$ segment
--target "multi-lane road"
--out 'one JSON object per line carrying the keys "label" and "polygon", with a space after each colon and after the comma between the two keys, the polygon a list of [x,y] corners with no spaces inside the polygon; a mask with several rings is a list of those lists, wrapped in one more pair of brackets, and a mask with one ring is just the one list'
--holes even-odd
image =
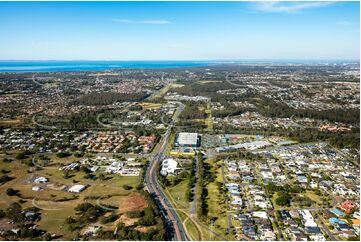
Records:
{"label": "multi-lane road", "polygon": [[186,232],[182,222],[173,206],[166,196],[157,178],[157,164],[159,164],[164,157],[164,153],[166,149],[169,139],[170,134],[174,124],[174,121],[177,120],[178,116],[184,108],[183,104],[179,103],[179,106],[173,118],[173,121],[169,124],[166,132],[161,141],[159,149],[151,160],[145,174],[145,184],[148,190],[153,197],[160,208],[162,214],[168,227],[171,227],[172,231],[173,240],[181,241],[185,241],[189,240]]}

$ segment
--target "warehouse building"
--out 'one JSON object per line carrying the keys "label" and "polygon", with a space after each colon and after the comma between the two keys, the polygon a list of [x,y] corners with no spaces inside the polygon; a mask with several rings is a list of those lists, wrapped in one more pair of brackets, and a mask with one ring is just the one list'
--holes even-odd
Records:
{"label": "warehouse building", "polygon": [[193,147],[193,148],[201,146],[200,145],[200,136],[196,133],[180,132],[182,133],[179,133],[175,143],[176,148],[177,147]]}
{"label": "warehouse building", "polygon": [[75,193],[79,193],[83,191],[84,189],[85,191],[86,186],[84,185],[80,185],[81,184],[77,185],[74,185],[67,190],[70,192]]}

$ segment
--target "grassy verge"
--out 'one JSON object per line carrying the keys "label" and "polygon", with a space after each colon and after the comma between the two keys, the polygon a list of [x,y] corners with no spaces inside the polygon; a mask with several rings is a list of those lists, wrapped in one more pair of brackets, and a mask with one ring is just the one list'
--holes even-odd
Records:
{"label": "grassy verge", "polygon": [[167,146],[165,150],[165,154],[169,155],[171,150],[172,150],[174,142],[176,138],[176,134],[173,132],[171,132],[169,136],[169,138]]}
{"label": "grassy verge", "polygon": [[192,220],[188,219],[187,220],[185,223],[185,226],[188,232],[191,237],[192,240],[198,241],[202,240],[201,234],[197,227],[193,222]]}
{"label": "grassy verge", "polygon": [[177,208],[184,209],[188,209],[190,208],[190,204],[187,200],[186,196],[186,192],[189,180],[187,179],[185,179],[175,186],[171,187],[167,189],[168,193],[170,194],[177,204]]}
{"label": "grassy verge", "polygon": [[212,218],[216,218],[214,225],[214,231],[224,236],[229,240],[235,240],[234,236],[230,234],[226,234],[226,230],[228,227],[228,216],[227,211],[228,209],[217,184],[219,182],[224,183],[222,175],[221,167],[219,167],[221,162],[215,162],[212,160],[207,160],[207,163],[212,167],[211,172],[215,174],[215,178],[214,182],[210,182],[207,186],[208,194],[208,200],[207,198],[208,206],[208,217]]}
{"label": "grassy verge", "polygon": [[179,209],[177,212],[182,222],[187,221],[183,224],[188,232],[189,236],[191,236],[193,241],[194,240],[204,240],[204,238],[202,238],[201,233],[199,229],[189,217],[190,216],[189,211],[190,207],[190,203],[186,200],[186,198],[185,194],[189,180],[184,180],[175,186],[167,189],[165,189],[165,191],[168,197],[174,208]]}

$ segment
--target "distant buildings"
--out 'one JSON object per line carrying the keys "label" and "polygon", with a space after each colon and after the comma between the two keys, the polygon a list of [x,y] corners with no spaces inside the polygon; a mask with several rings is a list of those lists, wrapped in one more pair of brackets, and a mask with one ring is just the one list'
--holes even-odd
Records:
{"label": "distant buildings", "polygon": [[164,97],[164,99],[169,100],[185,101],[202,102],[206,102],[210,101],[210,98],[202,96],[190,96],[180,95],[176,93],[171,93]]}
{"label": "distant buildings", "polygon": [[218,153],[223,152],[227,152],[239,150],[241,149],[252,150],[258,149],[266,147],[273,145],[272,144],[266,141],[253,141],[255,142],[251,142],[239,144],[226,146],[216,148],[216,150]]}
{"label": "distant buildings", "polygon": [[92,172],[98,171],[107,173],[112,174],[118,174],[124,176],[139,176],[141,170],[141,166],[142,164],[138,162],[135,162],[135,159],[130,158],[126,161],[121,161],[117,159],[99,155],[94,159],[89,159],[87,158],[80,161],[83,165],[87,165]]}

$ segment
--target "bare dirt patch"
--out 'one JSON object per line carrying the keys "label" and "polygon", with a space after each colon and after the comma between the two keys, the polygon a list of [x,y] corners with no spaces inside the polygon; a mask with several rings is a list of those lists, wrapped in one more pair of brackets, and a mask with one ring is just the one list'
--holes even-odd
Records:
{"label": "bare dirt patch", "polygon": [[130,218],[123,214],[124,215],[121,215],[119,219],[115,221],[114,225],[115,223],[115,225],[120,223],[124,223],[126,227],[134,225],[135,223],[139,221],[139,218]]}
{"label": "bare dirt patch", "polygon": [[48,188],[52,190],[61,191],[61,190],[65,190],[66,188],[66,186],[62,184],[58,183],[53,183],[55,184],[48,184],[47,187]]}
{"label": "bare dirt patch", "polygon": [[131,211],[137,211],[142,210],[148,206],[147,203],[147,202],[143,196],[139,194],[133,193],[135,194],[130,194],[129,196],[123,197],[120,200],[120,204],[119,209],[120,213],[123,213]]}
{"label": "bare dirt patch", "polygon": [[149,226],[147,227],[143,226],[139,226],[134,229],[142,233],[145,233],[149,230],[153,228],[155,229],[156,227],[154,224],[153,226]]}

